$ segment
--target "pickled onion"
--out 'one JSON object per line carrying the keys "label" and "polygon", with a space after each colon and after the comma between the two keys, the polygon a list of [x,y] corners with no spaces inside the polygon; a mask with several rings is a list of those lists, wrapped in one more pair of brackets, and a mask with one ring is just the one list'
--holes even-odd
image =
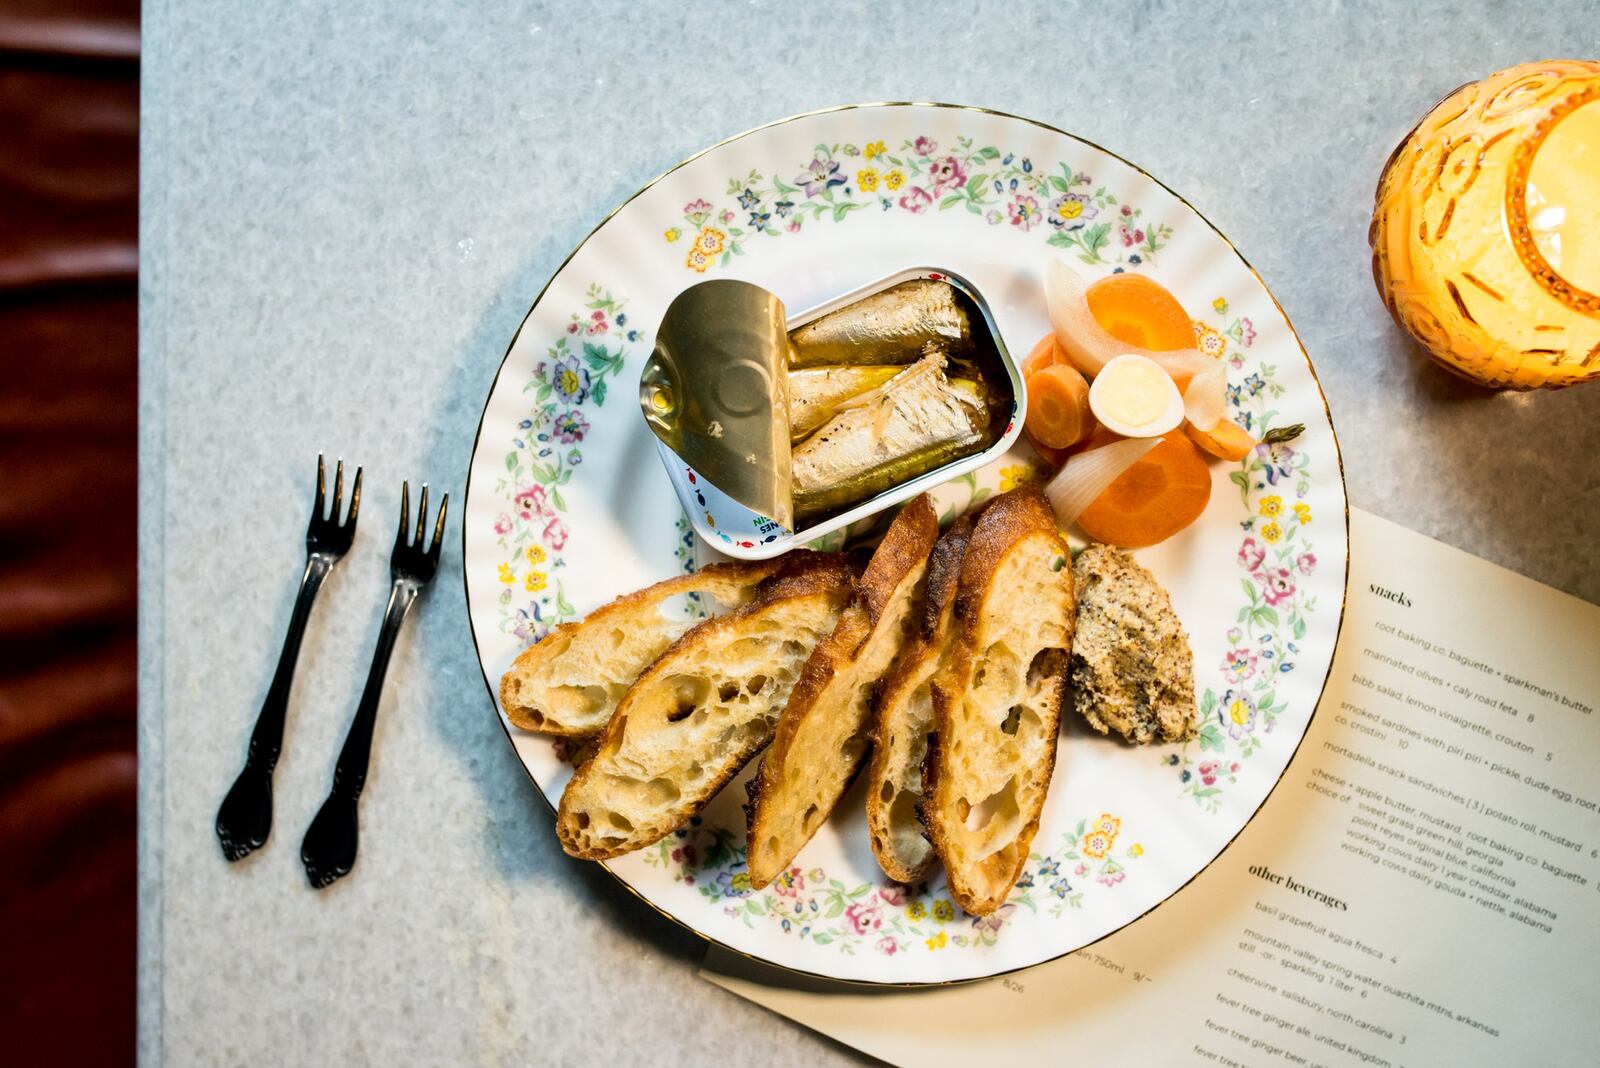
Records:
{"label": "pickled onion", "polygon": [[1197,375],[1217,366],[1217,361],[1195,349],[1165,350],[1149,350],[1120,341],[1107,332],[1094,318],[1088,305],[1085,282],[1077,272],[1058,257],[1053,257],[1047,266],[1044,287],[1047,306],[1052,326],[1063,350],[1078,369],[1091,379],[1113,357],[1129,353],[1145,356],[1161,366],[1182,389]]}
{"label": "pickled onion", "polygon": [[1184,410],[1188,422],[1203,433],[1215,428],[1222,418],[1225,410],[1226,365],[1217,360],[1211,360],[1211,366],[1193,376],[1183,391]]}
{"label": "pickled onion", "polygon": [[1067,528],[1119,477],[1165,439],[1154,437],[1121,439],[1109,444],[1071,455],[1061,469],[1044,488],[1044,494],[1051,505],[1060,527]]}

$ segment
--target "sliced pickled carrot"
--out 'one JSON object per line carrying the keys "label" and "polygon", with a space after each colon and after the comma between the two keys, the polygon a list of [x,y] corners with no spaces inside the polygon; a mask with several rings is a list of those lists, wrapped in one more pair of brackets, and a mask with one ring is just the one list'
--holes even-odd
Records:
{"label": "sliced pickled carrot", "polygon": [[1088,283],[1060,257],[1051,257],[1046,266],[1044,284],[1046,307],[1061,349],[1081,372],[1092,377],[1114,357],[1131,352],[1146,356],[1164,368],[1182,391],[1189,379],[1215,365],[1215,357],[1204,354],[1193,344],[1181,349],[1157,350],[1133,345],[1110,334],[1091,311],[1087,297]]}
{"label": "sliced pickled carrot", "polygon": [[1055,364],[1064,364],[1069,362],[1065,354],[1060,349],[1053,331],[1041,339],[1030,351],[1020,368],[1021,374],[1025,380],[1036,371]]}
{"label": "sliced pickled carrot", "polygon": [[1243,460],[1259,443],[1253,436],[1230,420],[1222,419],[1209,431],[1201,431],[1191,423],[1184,423],[1184,430],[1189,439],[1209,454],[1224,460],[1233,461]]}
{"label": "sliced pickled carrot", "polygon": [[1199,449],[1180,432],[1174,431],[1117,479],[1079,516],[1078,523],[1086,533],[1097,540],[1132,549],[1153,545],[1181,531],[1203,513],[1211,492],[1210,472]]}
{"label": "sliced pickled carrot", "polygon": [[1104,330],[1120,341],[1147,349],[1162,351],[1195,348],[1196,340],[1193,325],[1181,304],[1167,289],[1143,275],[1122,272],[1099,279],[1087,287],[1086,296],[1091,314]]}
{"label": "sliced pickled carrot", "polygon": [[1025,422],[1024,431],[1029,445],[1037,455],[1054,469],[1059,470],[1071,454],[1077,451],[1085,443],[1081,442],[1077,446],[1063,449],[1053,448],[1038,441],[1027,431]]}
{"label": "sliced pickled carrot", "polygon": [[1087,381],[1077,369],[1067,364],[1052,364],[1035,371],[1026,379],[1027,393],[1027,409],[1024,426],[1035,441],[1054,449],[1064,449],[1074,444],[1092,432],[1096,423],[1089,406]]}

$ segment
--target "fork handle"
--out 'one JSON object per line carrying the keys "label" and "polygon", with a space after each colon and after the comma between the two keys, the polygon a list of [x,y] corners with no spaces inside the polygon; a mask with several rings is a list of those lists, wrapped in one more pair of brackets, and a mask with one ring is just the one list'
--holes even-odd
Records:
{"label": "fork handle", "polygon": [[387,668],[400,628],[418,595],[418,588],[398,582],[393,586],[385,611],[368,677],[352,723],[337,760],[331,794],[353,801],[360,796],[366,779],[374,729]]}
{"label": "fork handle", "polygon": [[270,774],[278,760],[282,747],[289,696],[299,651],[315,597],[334,564],[335,560],[316,554],[309,554],[277,667],[251,736],[246,761],[246,767],[255,767]]}

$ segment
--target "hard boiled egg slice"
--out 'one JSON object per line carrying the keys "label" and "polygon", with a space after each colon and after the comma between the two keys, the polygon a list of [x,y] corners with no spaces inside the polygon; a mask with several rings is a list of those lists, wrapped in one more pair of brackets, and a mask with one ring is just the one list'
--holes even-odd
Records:
{"label": "hard boiled egg slice", "polygon": [[1170,375],[1153,361],[1143,355],[1125,354],[1109,360],[1094,378],[1089,391],[1089,406],[1096,418],[1109,429],[1126,437],[1152,437],[1164,434],[1178,427],[1184,417],[1183,399]]}

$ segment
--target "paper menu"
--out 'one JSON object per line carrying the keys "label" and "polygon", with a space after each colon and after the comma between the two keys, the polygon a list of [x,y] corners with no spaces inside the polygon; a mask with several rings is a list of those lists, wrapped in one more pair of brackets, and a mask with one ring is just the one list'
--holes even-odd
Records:
{"label": "paper menu", "polygon": [[706,978],[851,1045],[896,1064],[955,1065],[1028,1054],[1117,1056],[1143,1063],[1426,1065],[1439,1063],[1593,1064],[1600,1053],[1600,1015],[1591,1007],[1600,951],[1600,746],[1600,609],[1369,514],[1351,510],[1352,565],[1345,623],[1329,682],[1306,739],[1267,805],[1216,862],[1164,905],[1129,928],[1057,962],[980,984],[905,992],[806,982],[713,948],[706,958]]}

